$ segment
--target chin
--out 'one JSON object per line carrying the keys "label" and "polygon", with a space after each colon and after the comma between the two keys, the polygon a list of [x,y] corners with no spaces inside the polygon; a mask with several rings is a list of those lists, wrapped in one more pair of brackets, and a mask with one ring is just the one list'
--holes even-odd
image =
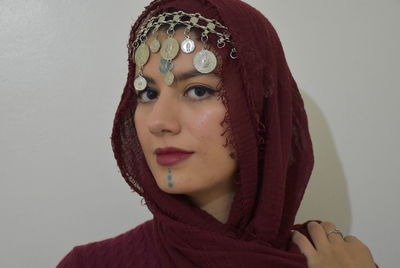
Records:
{"label": "chin", "polygon": [[161,190],[166,193],[171,194],[181,194],[183,193],[174,187],[175,188],[171,188],[167,186],[163,185],[164,186],[160,187]]}
{"label": "chin", "polygon": [[169,187],[165,181],[164,181],[160,183],[157,183],[158,187],[164,192],[171,194],[181,194],[182,192],[182,191],[181,187],[177,187],[177,186],[174,182],[172,186],[173,187]]}
{"label": "chin", "polygon": [[157,183],[158,186],[163,192],[171,194],[184,194],[184,195],[196,192],[197,189],[193,189],[193,187],[191,187],[180,184],[174,183],[173,182],[172,187],[169,187],[167,183],[164,181],[162,181],[160,186],[160,183]]}

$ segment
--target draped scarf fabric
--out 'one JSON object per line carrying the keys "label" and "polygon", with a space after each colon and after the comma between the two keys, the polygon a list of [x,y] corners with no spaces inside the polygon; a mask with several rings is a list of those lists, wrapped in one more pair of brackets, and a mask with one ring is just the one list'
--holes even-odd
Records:
{"label": "draped scarf fabric", "polygon": [[184,196],[167,194],[159,189],[146,162],[137,137],[133,118],[136,105],[135,92],[133,85],[135,70],[131,49],[129,55],[129,71],[127,81],[114,121],[112,137],[112,144],[116,160],[123,176],[132,189],[141,195],[154,216],[154,226],[145,237],[156,249],[163,267],[306,267],[306,259],[290,240],[290,230],[295,228],[304,230],[304,226],[293,226],[295,217],[313,168],[313,154],[306,113],[301,95],[288,67],[280,41],[272,25],[261,13],[247,4],[238,0],[158,0],[149,4],[132,27],[129,44],[134,41],[139,27],[146,18],[154,16],[171,7],[191,13],[197,12],[206,17],[215,19],[227,26],[237,51],[238,58],[234,60],[229,58],[230,48],[216,49],[222,62],[221,76],[228,121],[239,167],[239,177],[237,188],[227,223],[223,224],[204,211],[188,202]]}

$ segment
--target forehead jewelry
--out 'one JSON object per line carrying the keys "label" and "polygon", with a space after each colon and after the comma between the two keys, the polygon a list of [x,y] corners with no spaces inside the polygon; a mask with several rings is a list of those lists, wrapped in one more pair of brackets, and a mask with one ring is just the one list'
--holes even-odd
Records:
{"label": "forehead jewelry", "polygon": [[[171,85],[174,81],[174,75],[172,71],[174,67],[173,60],[181,52],[187,54],[193,53],[196,48],[195,42],[190,38],[191,29],[196,28],[202,30],[201,37],[202,49],[193,57],[193,66],[198,72],[207,74],[215,70],[217,63],[217,59],[215,55],[209,48],[208,42],[209,38],[209,34],[215,34],[217,37],[217,48],[224,48],[228,42],[231,46],[230,58],[236,59],[236,49],[230,39],[230,34],[227,27],[215,20],[205,18],[198,13],[186,13],[182,11],[168,13],[164,12],[147,20],[140,26],[136,39],[131,46],[134,63],[138,66],[139,70],[138,76],[134,79],[134,86],[137,91],[141,91],[147,88],[147,83],[143,73],[143,68],[152,54],[160,53],[161,57],[159,71],[165,75],[164,81],[167,85]],[[184,34],[185,39],[180,43],[174,38],[175,32],[175,27],[178,25],[185,25]],[[167,25],[167,37],[161,44],[158,38],[158,31],[162,25]],[[150,32],[154,38],[149,47],[146,43]]]}

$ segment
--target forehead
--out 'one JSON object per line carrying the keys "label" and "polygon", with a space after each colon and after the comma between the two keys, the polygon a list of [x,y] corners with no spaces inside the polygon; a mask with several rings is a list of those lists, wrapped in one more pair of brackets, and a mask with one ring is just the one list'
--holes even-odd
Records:
{"label": "forehead", "polygon": [[[191,72],[192,74],[195,73],[195,68],[193,62],[195,55],[203,49],[204,49],[204,44],[199,39],[199,34],[194,31],[190,31],[190,37],[194,42],[196,47],[194,51],[188,54],[184,53],[179,49],[178,55],[172,60],[172,65],[173,67],[171,71],[175,76],[179,76],[179,74]],[[161,62],[162,58],[160,52],[156,53],[150,52],[150,56],[148,62],[144,65],[143,70],[143,74],[145,77],[152,78],[149,80],[155,81],[163,79],[164,77],[160,70]],[[165,29],[161,29],[154,34],[148,35],[146,43],[149,47],[154,40],[158,39],[161,43],[169,37]],[[178,42],[180,45],[186,38],[183,27],[177,27],[173,36]],[[219,59],[216,51],[207,43],[207,49],[212,50],[217,57],[217,66],[211,75],[217,75],[217,71],[221,63]],[[135,76],[139,74],[139,68],[140,67],[136,66]]]}

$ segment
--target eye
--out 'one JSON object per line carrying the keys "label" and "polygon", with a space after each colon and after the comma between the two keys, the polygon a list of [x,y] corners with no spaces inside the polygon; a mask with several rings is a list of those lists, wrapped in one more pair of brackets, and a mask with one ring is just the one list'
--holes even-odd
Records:
{"label": "eye", "polygon": [[192,98],[196,100],[201,100],[205,99],[216,92],[216,90],[209,88],[205,86],[199,85],[195,85],[186,90],[185,94],[188,94],[190,98]]}
{"label": "eye", "polygon": [[147,88],[142,91],[137,91],[137,95],[136,97],[140,103],[146,103],[154,99],[158,96],[158,92],[152,88],[147,87]]}

